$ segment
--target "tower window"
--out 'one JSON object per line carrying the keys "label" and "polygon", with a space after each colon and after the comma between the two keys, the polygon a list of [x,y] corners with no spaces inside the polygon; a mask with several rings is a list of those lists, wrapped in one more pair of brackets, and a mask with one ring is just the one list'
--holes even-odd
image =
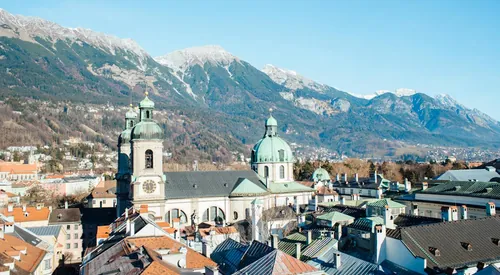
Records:
{"label": "tower window", "polygon": [[131,129],[133,127],[134,123],[135,122],[131,121],[129,123]]}
{"label": "tower window", "polygon": [[268,166],[264,166],[264,176],[265,178],[269,177],[269,167]]}
{"label": "tower window", "polygon": [[285,169],[283,165],[281,165],[280,168],[280,179],[284,179],[285,177]]}
{"label": "tower window", "polygon": [[146,118],[149,119],[150,119],[150,112],[148,111],[146,111]]}
{"label": "tower window", "polygon": [[285,150],[281,149],[277,152],[279,152],[279,158],[282,163],[284,160],[284,151]]}
{"label": "tower window", "polygon": [[148,149],[145,153],[145,168],[153,168],[153,154],[152,150],[150,150]]}

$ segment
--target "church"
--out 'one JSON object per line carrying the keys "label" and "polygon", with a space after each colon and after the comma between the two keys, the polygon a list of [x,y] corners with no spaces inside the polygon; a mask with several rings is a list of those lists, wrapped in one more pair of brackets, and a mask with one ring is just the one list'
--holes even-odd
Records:
{"label": "church", "polygon": [[294,157],[289,144],[278,135],[278,123],[272,115],[265,121],[265,134],[252,149],[251,156],[251,170],[243,171],[211,171],[163,172],[163,130],[154,120],[154,102],[146,97],[140,102],[138,113],[131,108],[125,115],[125,129],[120,135],[118,141],[119,158],[116,176],[117,184],[117,215],[120,216],[127,208],[147,209],[149,216],[155,220],[171,222],[175,219],[180,219],[181,224],[189,225],[204,222],[210,222],[221,225],[235,222],[252,217],[252,206],[258,203],[263,210],[280,206],[295,206],[308,204],[314,190],[294,181],[293,173]]}

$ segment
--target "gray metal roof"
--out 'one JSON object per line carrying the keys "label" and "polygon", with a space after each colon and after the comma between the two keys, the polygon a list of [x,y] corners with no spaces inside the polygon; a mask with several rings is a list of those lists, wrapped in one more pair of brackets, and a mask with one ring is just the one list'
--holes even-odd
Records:
{"label": "gray metal roof", "polygon": [[169,172],[165,173],[166,180],[165,185],[165,195],[167,199],[177,199],[197,197],[229,197],[237,183],[241,182],[241,179],[247,179],[265,190],[265,186],[258,175],[254,171],[248,170],[243,171],[204,171],[182,172]]}
{"label": "gray metal roof", "polygon": [[437,180],[441,180],[462,181],[474,181],[489,182],[493,178],[500,177],[500,174],[493,169],[466,169],[462,170],[449,170],[435,179]]}
{"label": "gray metal roof", "polygon": [[15,233],[11,234],[22,240],[34,246],[38,246],[43,240],[39,238],[35,234],[24,228],[16,225],[14,227],[14,232]]}
{"label": "gray metal roof", "polygon": [[[466,266],[476,266],[478,262],[491,263],[500,261],[500,246],[494,242],[494,239],[500,239],[500,216],[496,216],[479,219],[471,219],[401,228],[401,240],[414,255],[427,259],[427,266],[431,268],[437,267],[443,269],[450,267],[455,268],[460,268]],[[439,249],[440,255],[436,257],[431,251],[431,249]],[[466,249],[467,245],[470,245],[471,249]]]}
{"label": "gray metal roof", "polygon": [[55,209],[50,213],[49,220],[49,224],[53,224],[62,223],[64,224],[69,223],[81,223],[81,213],[79,208],[70,208],[66,209]]}
{"label": "gray metal roof", "polygon": [[30,227],[28,230],[32,232],[36,235],[41,236],[53,236],[57,238],[57,237],[59,234],[62,227],[63,226],[57,225],[53,225],[51,226],[46,226],[34,227]]}
{"label": "gray metal roof", "polygon": [[228,238],[216,247],[210,256],[212,260],[218,264],[221,271],[225,274],[231,274],[235,272],[238,268],[238,266],[243,256],[248,248],[248,246],[239,243],[230,238]]}
{"label": "gray metal roof", "polygon": [[[330,275],[349,275],[354,274],[358,275],[362,275],[385,274],[379,271],[377,265],[357,258],[341,252],[332,247],[330,249],[326,250],[322,255],[312,259],[306,263],[309,264],[320,269]],[[339,268],[336,267],[335,262],[335,254],[340,254],[340,258],[341,264]]]}
{"label": "gray metal roof", "polygon": [[500,198],[500,183],[494,182],[481,182],[459,181],[449,181],[429,188],[423,191],[419,191],[419,193],[440,194],[446,195],[469,196],[488,198]]}

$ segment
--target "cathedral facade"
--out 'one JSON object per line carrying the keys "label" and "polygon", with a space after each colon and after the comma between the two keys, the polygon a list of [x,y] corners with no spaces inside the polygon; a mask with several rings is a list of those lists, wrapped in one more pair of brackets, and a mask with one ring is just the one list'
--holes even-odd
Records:
{"label": "cathedral facade", "polygon": [[293,174],[294,157],[288,144],[278,134],[278,123],[272,115],[265,121],[265,134],[252,149],[251,156],[251,170],[243,171],[213,171],[163,172],[163,130],[154,120],[154,102],[146,96],[140,103],[138,113],[131,108],[125,115],[125,128],[118,140],[119,159],[117,177],[117,215],[119,216],[128,208],[133,207],[139,209],[147,205],[149,216],[157,220],[170,222],[177,217],[182,224],[189,225],[204,222],[212,222],[216,224],[224,224],[252,218],[252,208],[256,200],[261,204],[263,210],[278,206],[294,206],[308,204],[314,190],[294,181]]}

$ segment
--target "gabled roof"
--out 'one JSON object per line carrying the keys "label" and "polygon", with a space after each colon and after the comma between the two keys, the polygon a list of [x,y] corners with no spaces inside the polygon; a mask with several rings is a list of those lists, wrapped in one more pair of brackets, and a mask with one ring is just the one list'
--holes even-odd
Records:
{"label": "gabled roof", "polygon": [[[432,268],[437,267],[443,269],[450,267],[454,268],[458,268],[466,266],[476,266],[477,262],[483,262],[487,264],[493,262],[498,262],[500,259],[500,246],[495,241],[495,239],[500,239],[500,216],[496,216],[479,219],[474,219],[462,220],[401,228],[401,240],[414,255],[423,258],[427,259],[427,267]],[[430,248],[434,248],[439,250],[441,256],[436,256],[430,252]],[[471,250],[466,249],[470,244]]]}
{"label": "gabled roof", "polygon": [[15,222],[20,222],[43,221],[47,221],[49,218],[50,211],[49,211],[48,207],[43,207],[39,210],[35,207],[26,207],[26,211],[23,211],[22,207],[14,207],[12,212],[8,212],[8,208],[4,208],[2,212],[2,214],[8,217],[13,216]]}
{"label": "gabled roof", "polygon": [[41,236],[53,236],[57,238],[58,237],[61,230],[62,226],[58,225],[54,225],[50,226],[45,226],[33,227],[27,228],[36,235]]}
{"label": "gabled roof", "polygon": [[66,209],[55,209],[50,213],[49,224],[66,223],[80,223],[81,221],[81,216],[80,209],[78,208],[70,208]]}
{"label": "gabled roof", "polygon": [[248,248],[248,246],[239,243],[230,238],[228,238],[216,247],[210,255],[211,259],[219,265],[219,267],[224,274],[231,274],[235,272],[238,268],[238,266],[243,256]]}
{"label": "gabled roof", "polygon": [[289,275],[302,274],[308,274],[306,273],[317,271],[317,269],[279,250],[274,250],[260,258],[251,264],[233,274],[236,275],[278,275],[285,274]]}
{"label": "gabled roof", "polygon": [[248,196],[263,195],[268,193],[264,186],[263,186],[259,183],[260,184],[255,184],[255,183],[245,178],[239,178],[236,183],[235,186],[231,192],[230,196]]}
{"label": "gabled roof", "polygon": [[462,181],[472,181],[489,182],[493,178],[500,176],[495,169],[465,169],[461,170],[450,170],[444,173],[435,179],[439,180]]}
{"label": "gabled roof", "polygon": [[331,221],[334,225],[337,221],[338,222],[353,220],[355,218],[340,212],[334,211],[321,215],[316,218],[320,220],[324,220]]}
{"label": "gabled roof", "polygon": [[[43,259],[46,253],[45,251],[30,244],[16,237],[6,234],[5,234],[3,239],[0,239],[0,254],[4,255],[9,254],[13,254],[20,255],[20,261],[14,261],[16,267],[30,274],[35,271]],[[20,253],[22,252],[15,249],[14,247],[22,248],[26,248],[26,254]],[[2,257],[6,260],[9,258]]]}
{"label": "gabled roof", "polygon": [[[321,255],[308,261],[307,263],[325,272],[330,275],[349,275],[353,274],[360,275],[367,275],[384,274],[378,270],[378,266],[377,265],[360,259],[341,252],[332,247],[331,248],[327,250]],[[335,254],[340,254],[341,265],[337,268],[335,264]]]}
{"label": "gabled roof", "polygon": [[382,218],[378,217],[368,217],[366,218],[361,218],[354,221],[354,223],[348,225],[347,227],[356,229],[369,232],[373,231],[373,227],[378,224],[384,224],[384,220]]}
{"label": "gabled roof", "polygon": [[374,207],[383,207],[387,206],[390,208],[404,208],[405,206],[405,205],[398,203],[390,199],[381,199],[379,200],[378,200],[368,203],[367,206]]}
{"label": "gabled roof", "polygon": [[245,179],[265,189],[265,185],[254,171],[248,170],[243,171],[202,171],[180,172],[169,172],[165,173],[165,195],[166,199],[177,199],[197,197],[227,197],[231,195],[231,193],[241,178]]}

